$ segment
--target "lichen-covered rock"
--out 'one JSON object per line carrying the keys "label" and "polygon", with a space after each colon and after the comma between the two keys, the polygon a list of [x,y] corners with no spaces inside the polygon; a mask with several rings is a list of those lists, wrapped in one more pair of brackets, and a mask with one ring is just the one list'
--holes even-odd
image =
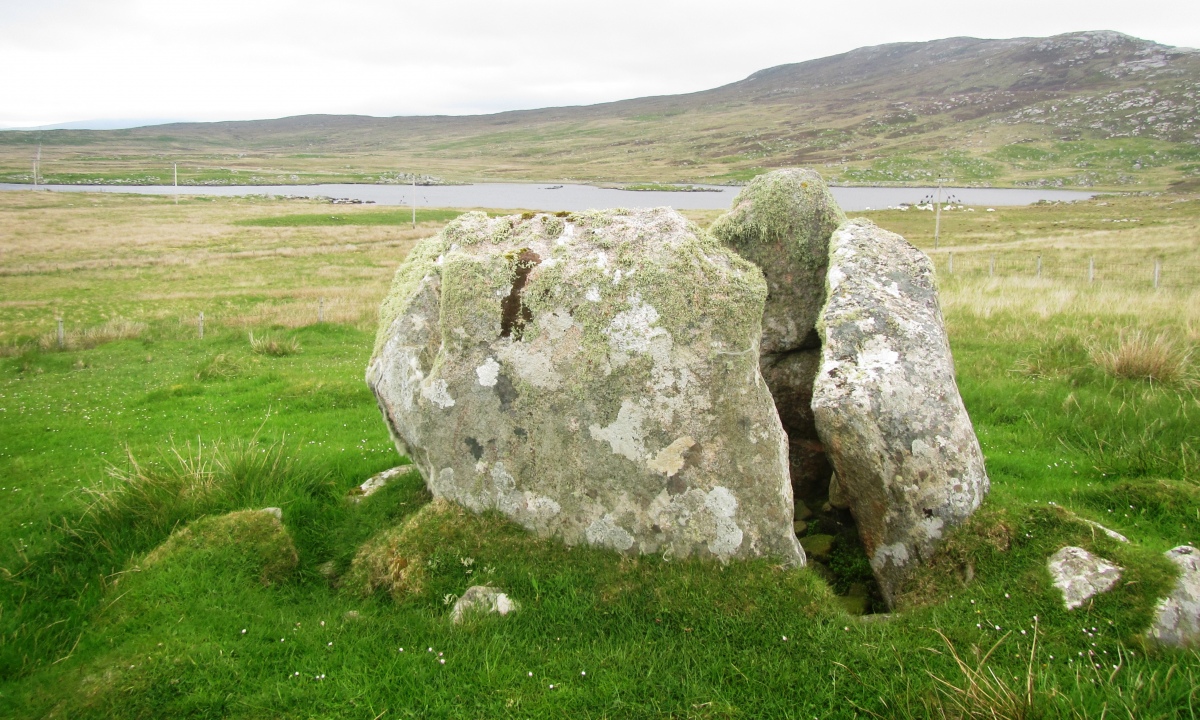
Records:
{"label": "lichen-covered rock", "polygon": [[1166,557],[1178,567],[1179,576],[1170,595],[1159,602],[1154,621],[1148,632],[1149,637],[1165,645],[1183,647],[1200,645],[1200,549],[1187,545],[1176,547],[1166,552]]}
{"label": "lichen-covered rock", "polygon": [[809,169],[784,169],[755,177],[736,197],[731,210],[715,221],[709,231],[728,247],[760,267],[768,283],[768,294],[764,310],[760,365],[789,439],[790,472],[795,496],[814,499],[823,495],[831,469],[815,428],[811,410],[812,389],[820,359],[816,322],[824,301],[829,239],[845,217],[819,174]]}
{"label": "lichen-covered rock", "polygon": [[1054,585],[1062,591],[1064,604],[1066,610],[1074,610],[1095,595],[1110,590],[1121,577],[1122,568],[1079,547],[1068,546],[1060,549],[1048,559],[1047,567]]}
{"label": "lichen-covered rock", "polygon": [[810,169],[784,169],[755,177],[734,199],[732,209],[714,222],[709,231],[722,243],[762,269],[767,281],[768,293],[763,315],[763,334],[760,352],[765,355],[817,347],[816,324],[824,299],[829,238],[846,218],[819,174]]}
{"label": "lichen-covered rock", "polygon": [[476,586],[469,587],[456,602],[452,611],[452,623],[461,624],[468,615],[477,614],[483,615],[494,614],[505,616],[518,610],[519,606],[505,593],[491,586]]}
{"label": "lichen-covered rock", "polygon": [[367,376],[400,451],[409,455],[433,493],[478,511],[494,508],[541,535],[628,552],[727,558],[771,555],[793,563],[804,559],[792,531],[792,498],[787,469],[786,440],[757,364],[765,286],[760,271],[703,234],[674,211],[663,209],[489,218],[482,213],[465,214],[414,249],[399,271],[381,310],[381,327]]}
{"label": "lichen-covered rock", "polygon": [[826,304],[821,314],[822,363],[814,386],[813,409],[816,426],[836,473],[836,486],[830,494],[850,507],[885,600],[892,605],[896,591],[913,564],[929,557],[942,534],[971,515],[990,488],[981,452],[957,388],[953,364],[937,298],[930,259],[900,237],[862,219],[844,223],[832,236]]}

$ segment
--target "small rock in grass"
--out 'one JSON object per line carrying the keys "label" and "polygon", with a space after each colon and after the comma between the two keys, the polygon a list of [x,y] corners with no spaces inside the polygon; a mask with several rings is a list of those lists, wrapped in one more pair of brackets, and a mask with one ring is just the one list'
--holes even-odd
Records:
{"label": "small rock in grass", "polygon": [[1066,609],[1070,610],[1078,607],[1094,595],[1110,590],[1120,578],[1123,570],[1118,566],[1079,547],[1068,546],[1061,549],[1048,559],[1048,568],[1054,585],[1062,591]]}
{"label": "small rock in grass", "polygon": [[1176,547],[1166,552],[1166,557],[1178,566],[1179,575],[1171,595],[1159,601],[1154,622],[1147,632],[1149,637],[1165,645],[1185,647],[1200,645],[1200,549],[1185,545]]}
{"label": "small rock in grass", "polygon": [[804,537],[800,539],[801,544],[807,556],[820,560],[828,559],[831,553],[835,536],[824,534],[817,534]]}
{"label": "small rock in grass", "polygon": [[392,480],[400,476],[412,468],[411,466],[405,465],[391,468],[383,471],[373,476],[352,490],[350,496],[350,500],[356,503],[380,490]]}
{"label": "small rock in grass", "polygon": [[281,508],[275,507],[268,507],[260,510],[260,512],[266,513],[271,515],[280,520],[282,519],[282,512]]}
{"label": "small rock in grass", "polygon": [[488,614],[495,613],[504,616],[519,609],[518,605],[504,593],[491,586],[472,586],[457,600],[452,611],[452,623],[461,625],[466,615],[474,613]]}

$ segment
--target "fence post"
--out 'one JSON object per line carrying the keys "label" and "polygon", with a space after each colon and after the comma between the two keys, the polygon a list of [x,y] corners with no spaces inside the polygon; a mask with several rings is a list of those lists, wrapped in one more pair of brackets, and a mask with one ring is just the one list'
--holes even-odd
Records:
{"label": "fence post", "polygon": [[318,305],[318,323],[324,323],[323,315],[323,297],[319,298]]}
{"label": "fence post", "polygon": [[991,255],[989,263],[989,277],[994,277],[995,269],[995,255]]}
{"label": "fence post", "polygon": [[64,349],[65,341],[64,335],[63,318],[61,317],[56,317],[57,325],[57,346],[59,350]]}
{"label": "fence post", "polygon": [[1161,262],[1160,258],[1155,260],[1154,268],[1153,285],[1156,290],[1160,287],[1161,269]]}
{"label": "fence post", "polygon": [[204,340],[204,313],[200,311],[198,322],[198,336],[200,340]]}
{"label": "fence post", "polygon": [[1037,255],[1036,277],[1040,278],[1042,274],[1042,255]]}
{"label": "fence post", "polygon": [[1091,285],[1094,281],[1094,272],[1095,268],[1094,261],[1094,257],[1089,257],[1088,276],[1088,281]]}
{"label": "fence post", "polygon": [[953,253],[952,251],[948,253],[948,274],[952,275],[954,272]]}

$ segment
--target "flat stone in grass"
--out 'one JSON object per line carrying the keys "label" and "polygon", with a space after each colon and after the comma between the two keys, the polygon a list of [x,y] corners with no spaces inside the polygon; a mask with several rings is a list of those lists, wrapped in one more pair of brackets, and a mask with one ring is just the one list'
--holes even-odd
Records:
{"label": "flat stone in grass", "polygon": [[380,331],[367,376],[400,452],[410,456],[432,493],[478,512],[494,508],[540,535],[628,552],[719,558],[773,556],[790,563],[804,562],[792,529],[793,509],[785,435],[757,363],[766,288],[761,272],[668,208],[493,218],[470,212],[412,250],[382,307]]}
{"label": "flat stone in grass", "polygon": [[968,519],[990,489],[982,454],[957,388],[952,359],[937,298],[932,265],[927,257],[899,236],[881,229],[867,220],[852,220],[840,226],[831,239],[826,304],[820,317],[822,363],[813,388],[814,422],[837,477],[830,490],[830,503],[849,506],[884,598],[891,607],[897,590],[914,564],[928,558],[947,529]]}
{"label": "flat stone in grass", "polygon": [[497,614],[501,616],[505,616],[519,609],[518,605],[506,594],[491,586],[472,586],[466,590],[456,602],[452,611],[452,623],[461,624],[467,616],[474,614],[484,615],[489,614]]}
{"label": "flat stone in grass", "polygon": [[1187,545],[1176,547],[1166,552],[1166,557],[1178,567],[1179,575],[1171,594],[1159,602],[1154,621],[1147,634],[1151,638],[1164,645],[1183,647],[1200,645],[1200,550]]}
{"label": "flat stone in grass", "polygon": [[1062,548],[1049,558],[1047,565],[1054,586],[1061,590],[1065,608],[1071,610],[1079,607],[1094,595],[1110,590],[1121,577],[1122,568],[1079,547],[1068,546]]}

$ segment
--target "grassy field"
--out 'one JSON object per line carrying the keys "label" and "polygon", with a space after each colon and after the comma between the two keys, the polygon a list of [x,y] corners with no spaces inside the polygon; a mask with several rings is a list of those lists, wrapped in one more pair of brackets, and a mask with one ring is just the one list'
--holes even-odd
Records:
{"label": "grassy field", "polygon": [[[357,504],[345,498],[365,478],[400,462],[362,376],[372,346],[376,310],[398,263],[416,240],[435,232],[455,211],[425,211],[413,231],[404,212],[294,200],[0,193],[0,631],[0,717],[994,717],[1192,717],[1200,704],[1200,654],[1148,647],[1141,637],[1172,575],[1159,553],[1178,544],[1200,542],[1200,367],[1194,349],[1200,342],[1200,199],[1193,195],[1109,197],[1082,203],[944,213],[936,252],[931,212],[865,212],[934,256],[961,389],[987,457],[994,490],[981,512],[906,589],[904,611],[892,616],[849,616],[817,573],[756,562],[730,565],[639,559],[533,539],[496,516],[477,517],[433,502],[413,473]],[[1067,542],[1096,550],[1127,568],[1122,584],[1078,611],[1064,611],[1043,567],[1047,556]],[[448,611],[456,595],[485,580],[505,588],[523,607],[515,616],[451,626]],[[1080,517],[1103,522],[1134,540],[1122,546],[1080,522]],[[1157,291],[1146,272],[1156,258],[1165,268]],[[281,507],[282,525],[266,514],[240,511]],[[718,213],[697,211],[689,216],[704,226]],[[399,572],[393,558],[411,559],[411,573]]]}

